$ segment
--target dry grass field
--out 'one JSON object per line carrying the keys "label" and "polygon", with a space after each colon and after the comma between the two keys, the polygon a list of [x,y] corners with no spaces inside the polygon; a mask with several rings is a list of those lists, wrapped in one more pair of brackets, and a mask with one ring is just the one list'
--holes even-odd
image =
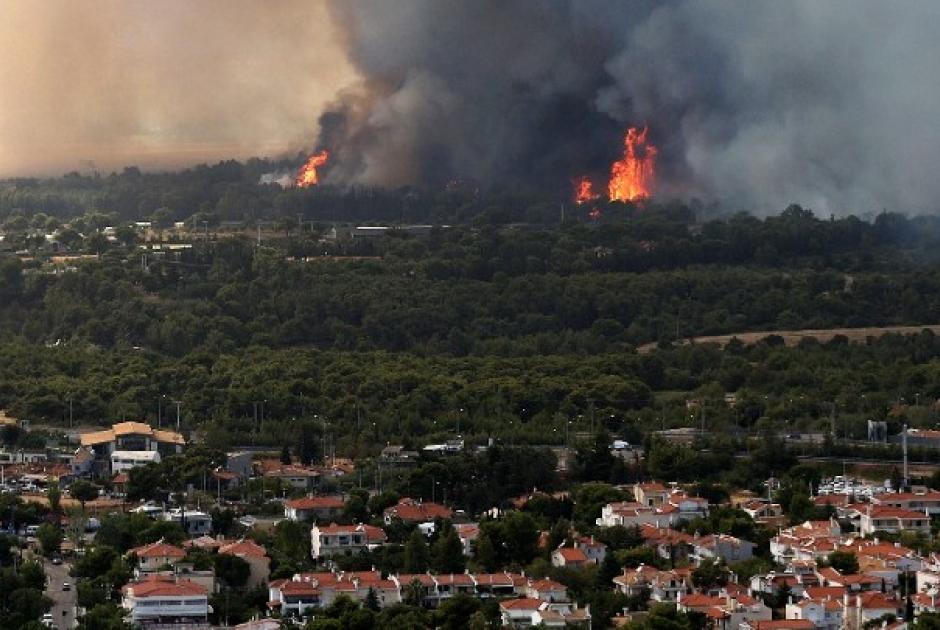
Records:
{"label": "dry grass field", "polygon": [[[745,345],[752,345],[771,335],[782,337],[786,346],[797,346],[802,339],[813,338],[822,343],[827,342],[839,335],[844,336],[852,343],[864,343],[867,338],[874,338],[889,334],[916,334],[927,328],[935,333],[940,332],[940,325],[922,325],[918,326],[896,326],[828,329],[777,330],[746,332],[722,335],[702,336],[681,340],[679,344],[716,344],[723,347],[735,338]],[[647,353],[656,348],[657,343],[649,343],[638,346],[637,351],[642,354]]]}

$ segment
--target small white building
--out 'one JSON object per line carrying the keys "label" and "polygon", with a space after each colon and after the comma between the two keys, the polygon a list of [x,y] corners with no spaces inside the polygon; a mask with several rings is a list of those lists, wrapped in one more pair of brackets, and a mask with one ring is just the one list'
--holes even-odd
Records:
{"label": "small white building", "polygon": [[160,452],[155,451],[115,451],[111,453],[111,469],[113,475],[122,472],[141,466],[153,463],[158,463],[161,461]]}

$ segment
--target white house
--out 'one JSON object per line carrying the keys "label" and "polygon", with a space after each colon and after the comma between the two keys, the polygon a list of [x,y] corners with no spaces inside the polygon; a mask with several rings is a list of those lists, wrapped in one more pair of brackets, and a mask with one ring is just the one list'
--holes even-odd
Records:
{"label": "white house", "polygon": [[816,630],[840,630],[843,626],[844,614],[843,601],[839,599],[804,599],[793,603],[787,603],[786,608],[786,618],[793,620],[807,620],[812,621]]}
{"label": "white house", "polygon": [[186,623],[196,625],[207,625],[209,612],[208,593],[206,588],[191,581],[170,576],[158,576],[154,575],[140,581],[129,583],[122,588],[122,607],[126,610],[129,621],[137,625],[158,624],[179,624]]}
{"label": "white house", "polygon": [[917,511],[901,508],[877,506],[870,506],[860,515],[859,530],[863,536],[871,535],[878,531],[883,531],[889,533],[899,533],[903,531],[914,531],[930,535],[930,516],[923,510]]}
{"label": "white house", "polygon": [[591,620],[589,607],[579,608],[574,604],[564,603],[550,603],[539,599],[525,598],[507,600],[499,603],[501,618],[503,627],[523,628],[538,626],[550,628],[590,628]]}
{"label": "white house", "polygon": [[310,582],[298,580],[286,580],[282,579],[269,582],[269,607],[276,609],[283,618],[290,615],[301,616],[309,609],[319,607],[321,603],[320,592],[318,588]]}
{"label": "white house", "polygon": [[315,559],[336,554],[357,554],[374,547],[384,544],[387,539],[385,532],[380,528],[368,525],[359,524],[353,525],[338,525],[334,523],[327,526],[321,526],[314,524],[311,529],[311,556]]}

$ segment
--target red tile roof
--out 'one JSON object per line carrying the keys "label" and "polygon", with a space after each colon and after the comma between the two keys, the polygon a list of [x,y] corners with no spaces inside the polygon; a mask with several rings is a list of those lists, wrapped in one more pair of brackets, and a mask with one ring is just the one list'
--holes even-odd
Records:
{"label": "red tile roof", "polygon": [[165,543],[161,540],[147,545],[141,546],[131,550],[138,558],[158,558],[163,557],[182,558],[187,554],[184,550],[176,546]]}
{"label": "red tile roof", "polygon": [[308,582],[289,580],[281,584],[279,588],[282,595],[295,596],[314,596],[319,595],[319,590],[312,584]]}
{"label": "red tile roof", "polygon": [[350,535],[356,533],[362,532],[366,534],[367,542],[383,542],[388,539],[384,530],[378,527],[363,524],[343,525],[338,525],[334,522],[329,525],[319,526],[317,528],[320,534],[335,535]]}
{"label": "red tile roof", "polygon": [[239,540],[239,541],[221,546],[217,553],[242,557],[267,557],[266,549],[250,540],[244,539]]}
{"label": "red tile roof", "polygon": [[555,550],[566,563],[584,563],[589,560],[583,550],[578,548],[560,548]]}
{"label": "red tile roof", "polygon": [[516,599],[506,600],[500,603],[500,608],[508,610],[537,610],[544,604],[543,600],[532,598],[520,598]]}
{"label": "red tile roof", "polygon": [[397,505],[389,507],[385,511],[385,515],[393,518],[397,518],[404,521],[421,522],[432,521],[436,519],[451,519],[453,516],[453,511],[448,507],[432,502],[422,502],[407,498],[402,498]]}
{"label": "red tile roof", "polygon": [[324,510],[328,509],[333,510],[339,510],[344,508],[345,502],[341,496],[316,496],[314,497],[306,497],[287,501],[285,505],[290,508],[301,510]]}
{"label": "red tile roof", "polygon": [[144,580],[137,582],[132,582],[121,588],[123,592],[136,598],[155,597],[174,597],[205,596],[209,593],[206,588],[201,585],[185,579],[175,579],[169,576],[152,576]]}

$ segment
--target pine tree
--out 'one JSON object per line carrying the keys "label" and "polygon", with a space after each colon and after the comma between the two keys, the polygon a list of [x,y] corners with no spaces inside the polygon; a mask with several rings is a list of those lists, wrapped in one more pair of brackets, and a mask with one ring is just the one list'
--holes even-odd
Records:
{"label": "pine tree", "polygon": [[284,444],[282,448],[280,459],[281,464],[291,464],[291,457],[288,445]]}
{"label": "pine tree", "polygon": [[475,553],[475,560],[486,572],[491,572],[497,569],[497,559],[496,550],[490,537],[486,532],[481,532],[477,539]]}
{"label": "pine tree", "polygon": [[439,573],[463,573],[465,566],[462,543],[455,529],[448,522],[433,546],[432,553],[432,565],[434,570]]}
{"label": "pine tree", "polygon": [[370,587],[365,600],[365,605],[369,610],[376,611],[380,611],[380,605],[378,597],[376,591],[371,587]]}
{"label": "pine tree", "polygon": [[429,550],[424,536],[417,527],[412,533],[406,544],[404,551],[404,571],[407,573],[423,573],[427,571],[429,564]]}

